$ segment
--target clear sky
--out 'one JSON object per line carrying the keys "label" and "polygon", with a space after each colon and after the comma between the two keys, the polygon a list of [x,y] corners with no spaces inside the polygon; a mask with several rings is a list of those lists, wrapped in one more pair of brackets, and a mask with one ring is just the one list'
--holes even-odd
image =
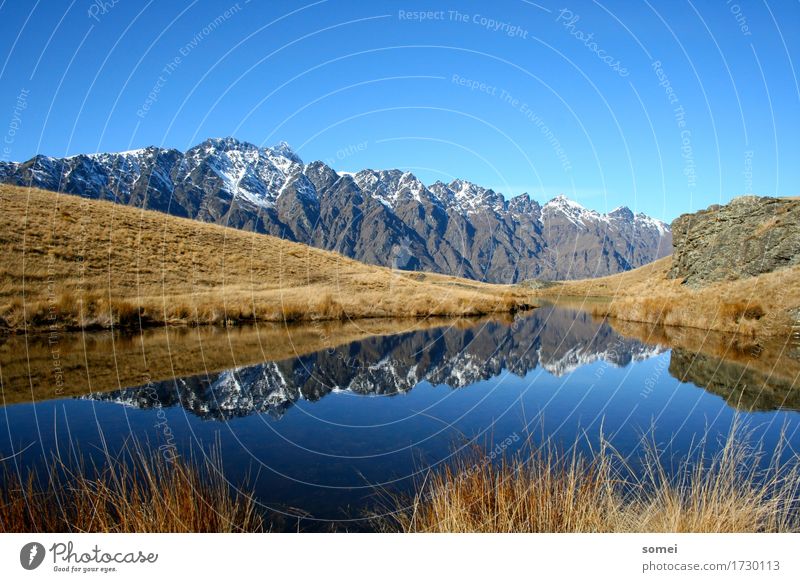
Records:
{"label": "clear sky", "polygon": [[526,191],[541,202],[561,193],[602,212],[623,204],[665,220],[749,192],[767,195],[799,195],[800,187],[800,2],[769,0],[522,1],[474,2],[262,1],[0,0],[0,130],[3,134],[2,160],[26,160],[38,153],[56,156],[158,145],[185,149],[208,137],[232,136],[264,146],[287,140],[305,160],[323,159],[339,170],[394,167],[411,170],[427,182],[461,177],[512,195]]}

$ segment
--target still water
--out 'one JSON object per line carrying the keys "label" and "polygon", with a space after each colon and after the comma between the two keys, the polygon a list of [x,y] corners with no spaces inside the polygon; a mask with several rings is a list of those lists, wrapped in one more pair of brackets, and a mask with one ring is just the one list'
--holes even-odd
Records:
{"label": "still water", "polygon": [[112,334],[83,334],[36,338],[8,337],[0,347],[3,405],[0,409],[0,457],[21,471],[42,466],[58,450],[90,458],[99,455],[101,442],[113,452],[133,437],[171,455],[201,455],[213,449],[219,450],[225,474],[232,484],[249,483],[276,530],[363,529],[367,512],[376,510],[385,493],[411,492],[431,467],[436,467],[475,442],[488,447],[506,441],[510,454],[525,441],[551,439],[567,449],[574,444],[589,452],[602,436],[632,460],[640,453],[643,433],[670,455],[689,455],[702,439],[711,454],[737,417],[769,451],[782,432],[793,450],[800,450],[800,353],[792,344],[763,345],[686,330],[668,330],[618,323],[614,327],[581,311],[545,306],[513,320],[316,323],[291,328],[279,325],[229,330],[200,329],[154,330],[130,338]]}

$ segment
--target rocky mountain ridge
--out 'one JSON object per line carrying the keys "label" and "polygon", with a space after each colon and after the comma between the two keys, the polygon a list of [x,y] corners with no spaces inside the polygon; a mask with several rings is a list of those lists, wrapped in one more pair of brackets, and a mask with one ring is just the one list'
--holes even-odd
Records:
{"label": "rocky mountain ridge", "polygon": [[0,182],[46,189],[166,212],[170,214],[274,235],[343,254],[367,263],[405,270],[424,270],[495,282],[511,283],[533,278],[549,280],[600,276],[631,269],[671,253],[671,229],[664,223],[622,207],[605,214],[589,210],[561,195],[542,205],[525,194],[508,199],[494,191],[460,179],[425,186],[414,174],[400,170],[364,170],[354,174],[338,173],[321,161],[306,163],[285,143],[263,148],[231,138],[209,139],[185,152],[155,147],[116,153],[102,153],[56,158],[39,155],[24,163],[0,162]]}

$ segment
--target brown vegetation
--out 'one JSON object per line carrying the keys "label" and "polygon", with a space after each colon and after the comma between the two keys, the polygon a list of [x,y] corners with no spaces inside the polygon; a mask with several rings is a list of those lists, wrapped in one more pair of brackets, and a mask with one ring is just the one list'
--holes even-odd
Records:
{"label": "brown vegetation", "polygon": [[56,324],[60,329],[114,328],[169,324],[205,324],[230,325],[259,321],[322,320],[379,317],[468,316],[513,311],[529,304],[530,292],[513,287],[487,284],[442,275],[411,273],[366,265],[334,253],[272,237],[109,203],[34,189],[0,185],[0,247],[3,259],[0,265],[0,330],[44,329]]}
{"label": "brown vegetation", "polygon": [[791,334],[793,325],[800,325],[800,267],[790,267],[753,277],[709,284],[698,289],[682,285],[680,280],[665,277],[671,266],[671,257],[667,257],[631,271],[603,278],[561,282],[557,285],[537,291],[537,295],[592,311],[596,315],[669,326],[681,326],[741,334],[756,338]]}
{"label": "brown vegetation", "polygon": [[764,454],[747,446],[744,439],[732,436],[719,454],[710,459],[682,463],[675,474],[669,475],[653,446],[647,449],[643,472],[637,477],[623,476],[624,459],[605,444],[591,459],[579,453],[563,454],[551,446],[490,464],[482,451],[475,451],[452,465],[428,475],[422,488],[410,503],[396,501],[403,508],[378,521],[384,530],[411,532],[556,532],[800,532],[800,473],[797,459],[787,462],[779,460],[780,450],[772,456],[767,469],[756,469],[757,462]]}
{"label": "brown vegetation", "polygon": [[263,530],[263,520],[251,495],[234,491],[222,475],[217,456],[200,462],[179,457],[168,459],[156,451],[133,445],[119,458],[108,457],[103,468],[91,467],[94,476],[87,475],[87,468],[81,464],[77,467],[60,460],[55,461],[46,475],[29,474],[21,480],[14,475],[6,475],[4,486],[0,491],[0,532],[91,532],[114,533],[205,532],[249,532]]}
{"label": "brown vegetation", "polygon": [[[627,461],[604,441],[592,456],[576,452],[565,453],[551,444],[490,462],[486,452],[478,447],[443,468],[430,471],[411,500],[392,496],[388,513],[372,521],[380,531],[478,533],[601,532],[705,533],[758,532],[800,532],[800,468],[796,454],[784,460],[784,439],[770,455],[749,445],[750,439],[735,427],[721,451],[712,457],[668,463],[647,438],[643,438],[643,468],[632,474]],[[163,456],[160,452],[133,445],[116,457],[107,456],[102,466],[68,463],[58,458],[45,474],[30,473],[21,479],[7,472],[0,494],[0,532],[252,532],[266,529],[266,516],[260,512],[251,492],[233,488],[223,476],[217,453],[203,461]]]}

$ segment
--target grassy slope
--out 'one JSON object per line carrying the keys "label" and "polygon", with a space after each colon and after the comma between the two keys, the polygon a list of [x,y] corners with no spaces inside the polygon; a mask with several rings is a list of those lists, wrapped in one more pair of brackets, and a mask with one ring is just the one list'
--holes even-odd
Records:
{"label": "grassy slope", "polygon": [[792,326],[800,324],[796,310],[800,307],[800,267],[791,267],[758,276],[728,282],[712,283],[696,290],[682,285],[680,280],[668,279],[666,275],[671,265],[671,257],[665,257],[655,262],[628,272],[601,278],[565,282],[537,291],[537,295],[574,303],[583,303],[599,315],[606,315],[626,320],[746,334],[752,337],[787,336],[792,333]]}
{"label": "grassy slope", "polygon": [[146,323],[221,323],[280,320],[477,315],[508,311],[528,302],[529,293],[521,289],[432,274],[399,272],[360,263],[334,253],[260,234],[256,234],[119,205],[33,189],[0,186],[0,326],[12,329],[48,327],[52,317],[63,328],[105,327]]}

